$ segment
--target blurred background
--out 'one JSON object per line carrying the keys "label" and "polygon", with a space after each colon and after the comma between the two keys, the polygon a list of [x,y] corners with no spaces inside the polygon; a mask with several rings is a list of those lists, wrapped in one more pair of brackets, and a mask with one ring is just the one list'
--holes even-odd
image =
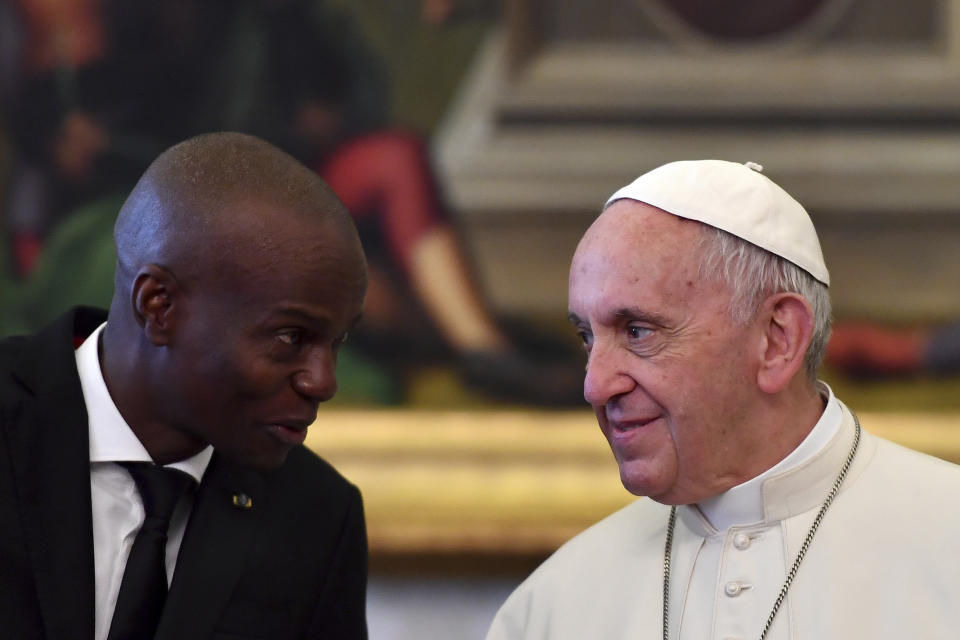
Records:
{"label": "blurred background", "polygon": [[372,558],[370,619],[372,638],[481,638],[497,606],[523,576],[565,539],[630,500],[581,396],[582,355],[566,321],[566,270],[576,243],[610,192],[667,160],[709,158],[755,162],[807,207],[817,227],[832,278],[836,323],[824,377],[873,431],[948,459],[960,460],[960,149],[960,0],[120,0],[0,0],[0,335],[35,330],[73,304],[107,305],[113,282],[112,222],[126,195],[151,160],[169,145],[203,131],[236,130],[260,135],[287,150],[326,179],[353,213],[372,264],[366,319],[342,353],[339,397],[323,408],[307,442],[361,487],[367,506]]}

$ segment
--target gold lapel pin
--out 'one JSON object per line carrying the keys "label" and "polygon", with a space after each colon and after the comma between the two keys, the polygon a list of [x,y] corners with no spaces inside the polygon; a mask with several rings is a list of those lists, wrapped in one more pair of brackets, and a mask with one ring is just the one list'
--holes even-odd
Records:
{"label": "gold lapel pin", "polygon": [[252,499],[249,495],[242,493],[233,494],[232,499],[233,505],[239,508],[247,509],[252,508]]}

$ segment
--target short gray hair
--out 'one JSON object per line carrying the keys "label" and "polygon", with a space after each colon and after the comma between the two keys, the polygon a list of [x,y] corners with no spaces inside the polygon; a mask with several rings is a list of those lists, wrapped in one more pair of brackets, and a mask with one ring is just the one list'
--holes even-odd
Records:
{"label": "short gray hair", "polygon": [[791,292],[799,294],[810,303],[814,316],[814,330],[804,361],[808,378],[813,381],[823,360],[831,329],[831,304],[827,286],[793,263],[725,231],[702,224],[703,231],[700,276],[718,279],[731,290],[730,315],[734,322],[745,325],[754,315],[765,298],[776,293]]}

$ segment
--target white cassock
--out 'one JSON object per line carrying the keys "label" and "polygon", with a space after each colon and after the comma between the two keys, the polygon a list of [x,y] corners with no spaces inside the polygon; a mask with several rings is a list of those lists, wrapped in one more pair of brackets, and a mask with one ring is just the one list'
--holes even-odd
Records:
{"label": "white cassock", "polygon": [[[768,640],[889,639],[960,639],[960,467],[864,433],[854,460],[835,502],[828,509],[767,636]],[[684,640],[726,640],[759,638],[788,571],[853,445],[855,426],[853,414],[824,387],[829,399],[824,416],[798,450],[763,476],[699,505],[679,506],[673,543],[670,589],[670,638]],[[664,546],[670,507],[641,498],[570,540],[524,581],[499,610],[486,640],[653,640],[662,638]]]}

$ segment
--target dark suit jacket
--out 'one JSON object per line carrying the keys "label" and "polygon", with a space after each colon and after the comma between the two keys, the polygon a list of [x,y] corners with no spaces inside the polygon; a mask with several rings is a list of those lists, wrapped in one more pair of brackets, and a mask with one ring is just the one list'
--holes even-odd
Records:
{"label": "dark suit jacket", "polygon": [[[297,447],[279,470],[264,474],[236,467],[215,454],[197,493],[166,606],[156,637],[163,640],[324,638],[346,639],[366,638],[365,601],[367,549],[360,493],[329,466],[303,447]],[[104,318],[102,312],[78,308],[35,336],[0,340],[0,639],[86,640],[94,636],[94,573],[87,416],[74,358],[74,335],[87,336]],[[241,492],[252,497],[252,508],[234,506],[232,496]]]}

